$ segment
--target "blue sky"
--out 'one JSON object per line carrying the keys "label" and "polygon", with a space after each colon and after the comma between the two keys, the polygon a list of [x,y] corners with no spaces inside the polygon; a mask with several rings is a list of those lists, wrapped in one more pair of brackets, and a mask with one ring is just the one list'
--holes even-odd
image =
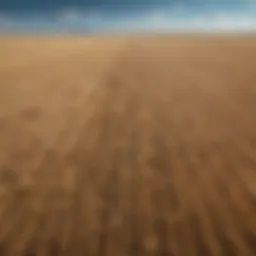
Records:
{"label": "blue sky", "polygon": [[69,31],[89,32],[98,31],[114,31],[121,32],[141,30],[166,31],[220,31],[232,30],[256,31],[256,0],[151,0],[49,0],[0,0],[0,31],[44,31],[48,32]]}

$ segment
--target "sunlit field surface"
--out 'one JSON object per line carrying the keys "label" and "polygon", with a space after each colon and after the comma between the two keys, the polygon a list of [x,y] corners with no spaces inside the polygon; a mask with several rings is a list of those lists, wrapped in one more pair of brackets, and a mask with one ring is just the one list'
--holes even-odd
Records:
{"label": "sunlit field surface", "polygon": [[1,36],[0,42],[0,255],[21,256],[44,255],[95,256],[256,256],[256,36],[212,36],[80,37],[49,36],[35,37]]}

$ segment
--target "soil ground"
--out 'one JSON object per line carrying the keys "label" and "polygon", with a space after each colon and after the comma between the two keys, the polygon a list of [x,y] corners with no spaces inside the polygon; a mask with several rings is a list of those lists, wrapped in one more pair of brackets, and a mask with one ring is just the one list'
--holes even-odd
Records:
{"label": "soil ground", "polygon": [[173,36],[123,37],[36,37],[2,36],[0,42],[0,255],[21,256],[44,255],[103,256],[254,256],[256,252],[256,36]]}

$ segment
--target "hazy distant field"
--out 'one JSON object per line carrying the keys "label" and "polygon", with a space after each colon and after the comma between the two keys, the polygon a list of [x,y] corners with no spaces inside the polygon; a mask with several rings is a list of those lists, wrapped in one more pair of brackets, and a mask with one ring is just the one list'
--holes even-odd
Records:
{"label": "hazy distant field", "polygon": [[234,256],[256,256],[256,37],[223,37],[161,36],[155,37],[4,37],[0,38],[0,249],[0,255],[11,255],[128,256]]}

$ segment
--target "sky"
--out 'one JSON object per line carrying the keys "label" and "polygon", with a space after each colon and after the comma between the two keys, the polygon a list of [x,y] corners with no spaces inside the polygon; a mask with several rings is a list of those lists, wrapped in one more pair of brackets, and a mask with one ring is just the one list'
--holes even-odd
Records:
{"label": "sky", "polygon": [[218,31],[251,31],[256,32],[256,0],[0,0],[0,31],[7,31],[58,32],[97,32],[112,31],[116,32],[143,31],[201,31],[205,32]]}

